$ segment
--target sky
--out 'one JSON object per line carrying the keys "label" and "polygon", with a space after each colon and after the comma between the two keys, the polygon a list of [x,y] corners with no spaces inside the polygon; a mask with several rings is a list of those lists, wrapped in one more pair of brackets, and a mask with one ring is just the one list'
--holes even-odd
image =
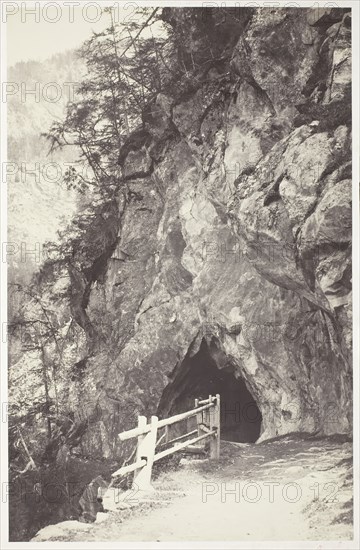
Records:
{"label": "sky", "polygon": [[[92,31],[99,31],[106,27],[109,20],[106,14],[101,13],[101,8],[106,6],[109,2],[65,2],[65,6],[61,1],[42,3],[37,2],[36,6],[29,3],[12,2],[8,3],[7,12],[2,8],[2,17],[6,22],[7,64],[11,66],[20,61],[36,60],[41,61],[50,57],[56,53],[79,47],[83,41],[90,37]],[[117,4],[114,14],[115,18],[131,20],[134,10],[135,2],[128,2],[120,9]]]}

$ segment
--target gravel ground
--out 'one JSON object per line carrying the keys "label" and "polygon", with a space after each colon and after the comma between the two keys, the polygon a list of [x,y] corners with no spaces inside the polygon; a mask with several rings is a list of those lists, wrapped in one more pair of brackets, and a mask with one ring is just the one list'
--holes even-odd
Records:
{"label": "gravel ground", "polygon": [[154,493],[124,493],[120,510],[99,515],[96,524],[86,524],[73,521],[46,527],[39,532],[33,541],[224,541],[269,540],[352,540],[352,444],[339,438],[318,439],[292,436],[256,445],[222,442],[222,458],[219,462],[183,458],[177,470],[161,474],[154,482]]}

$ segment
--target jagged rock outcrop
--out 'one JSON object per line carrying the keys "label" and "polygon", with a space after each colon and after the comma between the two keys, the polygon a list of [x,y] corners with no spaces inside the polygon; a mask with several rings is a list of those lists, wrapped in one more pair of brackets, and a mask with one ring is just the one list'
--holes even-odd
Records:
{"label": "jagged rock outcrop", "polygon": [[[88,359],[80,381],[70,391],[70,405],[75,411],[79,397],[86,395],[87,404],[101,404],[102,418],[83,438],[82,445],[93,454],[116,455],[120,452],[115,434],[134,423],[137,413],[155,414],[165,387],[178,375],[185,357],[197,353],[204,338],[219,368],[228,367],[246,382],[262,413],[262,439],[298,430],[325,434],[350,432],[351,426],[351,115],[350,111],[351,63],[350,11],[345,9],[316,10],[302,9],[245,10],[243,18],[238,20],[233,13],[209,9],[210,24],[204,25],[197,9],[178,10],[169,8],[163,14],[175,29],[180,28],[184,17],[191,29],[178,53],[184,63],[204,64],[205,69],[195,71],[191,89],[174,97],[160,93],[147,110],[143,129],[130,138],[119,158],[130,196],[119,225],[118,244],[108,259],[102,278],[90,287],[86,314],[93,327],[105,326],[108,341]],[[214,53],[210,62],[206,54],[210,37]]]}
{"label": "jagged rock outcrop", "polygon": [[[260,440],[292,432],[330,434],[351,432],[351,33],[351,12],[346,9],[165,9],[162,16],[172,27],[183,77],[176,87],[158,95],[145,109],[143,123],[128,139],[120,153],[121,193],[98,211],[62,284],[68,287],[69,311],[59,310],[59,324],[64,327],[64,360],[58,382],[58,400],[72,423],[59,426],[46,453],[56,457],[64,441],[71,449],[80,445],[85,457],[122,459],[131,453],[119,444],[117,433],[135,425],[137,414],[169,414],[194,398],[185,377],[191,370],[196,354],[209,353],[216,367],[245,383],[262,414]],[[194,392],[202,385],[197,378]]]}
{"label": "jagged rock outcrop", "polygon": [[[67,266],[50,263],[37,279],[46,309],[60,339],[50,339],[44,348],[32,348],[31,326],[12,344],[10,378],[11,403],[29,446],[40,469],[28,472],[16,444],[16,424],[10,433],[10,454],[18,481],[24,471],[28,488],[44,487],[54,476],[64,484],[80,480],[71,509],[63,500],[53,503],[52,522],[78,516],[77,504],[85,487],[97,474],[107,476],[132,453],[130,447],[119,442],[116,434],[135,425],[138,414],[165,416],[192,406],[194,397],[229,389],[229,402],[232,408],[238,390],[239,400],[254,397],[259,415],[253,426],[228,426],[230,435],[262,440],[297,431],[322,434],[351,433],[352,412],[351,201],[351,12],[346,9],[165,9],[162,16],[172,27],[181,80],[146,105],[142,125],[130,135],[119,154],[120,192],[80,220],[83,228]],[[47,523],[48,503],[33,507],[21,501],[16,494],[11,499],[14,541]],[[44,388],[44,366],[54,387]],[[31,301],[35,319],[40,315]]]}

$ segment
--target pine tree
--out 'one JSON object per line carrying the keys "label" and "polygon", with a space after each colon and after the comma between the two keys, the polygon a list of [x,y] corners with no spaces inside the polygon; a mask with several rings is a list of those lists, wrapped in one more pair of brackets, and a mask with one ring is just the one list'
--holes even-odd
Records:
{"label": "pine tree", "polygon": [[78,88],[75,101],[68,104],[65,120],[61,123],[55,121],[46,137],[50,140],[50,151],[70,144],[78,146],[80,151],[79,168],[70,167],[65,174],[65,184],[84,193],[89,186],[95,187],[104,198],[108,198],[119,185],[120,176],[117,162],[121,148],[129,134],[142,123],[142,114],[146,104],[161,90],[163,66],[160,52],[167,40],[160,36],[154,36],[151,27],[159,21],[157,9],[139,9],[136,18],[129,23],[115,23],[114,19],[113,8],[104,8],[109,18],[109,26],[100,33],[94,33],[82,46],[78,53],[86,63],[88,75]]}

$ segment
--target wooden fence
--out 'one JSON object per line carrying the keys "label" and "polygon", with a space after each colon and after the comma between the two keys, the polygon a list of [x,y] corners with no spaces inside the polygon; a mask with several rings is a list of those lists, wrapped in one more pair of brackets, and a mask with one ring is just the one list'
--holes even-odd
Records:
{"label": "wooden fence", "polygon": [[[208,439],[210,443],[210,458],[219,460],[220,454],[220,394],[203,400],[195,399],[195,409],[160,420],[154,415],[148,424],[145,416],[138,416],[138,427],[121,433],[118,438],[122,441],[137,437],[136,459],[134,463],[121,468],[112,474],[112,478],[134,472],[133,487],[142,490],[151,490],[151,476],[153,463],[180,450],[187,448],[193,450],[202,449],[194,447],[196,443]],[[192,417],[196,417],[196,429],[174,438],[170,439],[169,427]],[[158,433],[163,429],[162,435],[158,439]],[[168,447],[161,450],[164,446]]]}

